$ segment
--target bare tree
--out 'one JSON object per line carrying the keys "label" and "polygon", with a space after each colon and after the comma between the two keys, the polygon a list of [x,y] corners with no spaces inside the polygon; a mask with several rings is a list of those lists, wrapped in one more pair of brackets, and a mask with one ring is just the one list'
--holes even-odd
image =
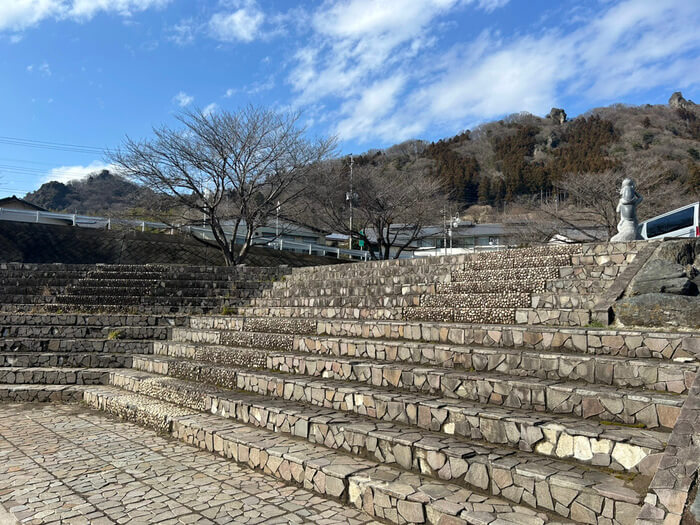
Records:
{"label": "bare tree", "polygon": [[[306,221],[326,229],[347,235],[356,240],[364,241],[373,259],[398,258],[401,253],[415,242],[425,236],[425,226],[438,222],[442,207],[447,199],[441,182],[429,177],[426,164],[421,162],[402,165],[397,161],[354,167],[353,195],[349,195],[349,170],[346,163],[336,161],[325,165],[316,173],[313,193],[309,194],[310,202],[309,211],[314,205],[319,212],[306,217]],[[353,220],[351,228],[348,196],[353,198]]]}
{"label": "bare tree", "polygon": [[[273,215],[278,205],[284,205],[296,199],[305,186],[302,182],[315,164],[328,158],[336,146],[333,139],[308,140],[299,125],[299,113],[281,113],[255,106],[248,106],[234,113],[223,111],[206,113],[199,110],[180,114],[177,118],[182,126],[177,129],[165,126],[153,129],[154,139],[135,141],[127,137],[120,148],[107,154],[109,161],[114,164],[122,175],[146,185],[157,193],[168,196],[181,205],[190,219],[203,219],[208,226],[228,265],[236,265],[244,260],[250,248],[254,231]],[[233,249],[239,235],[243,238],[239,248]]]}

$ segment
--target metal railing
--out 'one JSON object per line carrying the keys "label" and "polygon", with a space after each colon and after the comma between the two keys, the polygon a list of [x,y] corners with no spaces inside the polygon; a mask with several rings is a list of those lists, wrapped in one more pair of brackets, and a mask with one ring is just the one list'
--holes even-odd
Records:
{"label": "metal railing", "polygon": [[[105,229],[110,230],[114,227],[136,229],[141,231],[152,230],[168,231],[172,235],[175,230],[192,234],[204,240],[213,241],[214,237],[210,229],[205,226],[194,226],[188,225],[175,228],[164,223],[159,222],[99,217],[74,214],[69,214],[41,211],[20,210],[5,208],[0,208],[0,220],[45,224],[57,224],[96,229]],[[338,258],[345,257],[363,260],[369,260],[369,252],[360,250],[352,250],[318,244],[287,240],[282,237],[275,238],[259,237],[253,237],[252,245],[274,249],[292,251],[325,256],[334,255]],[[240,244],[245,240],[245,235],[237,234],[235,243]],[[229,239],[233,236],[233,230],[225,230]]]}

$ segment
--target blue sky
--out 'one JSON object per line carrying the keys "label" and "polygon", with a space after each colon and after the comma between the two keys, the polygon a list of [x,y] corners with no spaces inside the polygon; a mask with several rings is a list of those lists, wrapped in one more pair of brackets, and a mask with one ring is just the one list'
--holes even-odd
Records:
{"label": "blue sky", "polygon": [[[0,0],[0,197],[29,192],[48,180],[71,180],[105,166],[100,149],[117,146],[126,134],[134,138],[148,137],[153,125],[174,124],[173,116],[181,109],[230,110],[251,103],[287,110],[300,110],[311,135],[337,135],[342,153],[357,153],[414,138],[436,140],[517,111],[545,115],[552,106],[564,107],[570,116],[613,102],[665,104],[672,91],[682,90],[686,98],[700,100],[700,2],[684,0],[569,1],[511,0],[332,0],[303,2],[255,0]],[[29,147],[15,139],[80,146]]]}

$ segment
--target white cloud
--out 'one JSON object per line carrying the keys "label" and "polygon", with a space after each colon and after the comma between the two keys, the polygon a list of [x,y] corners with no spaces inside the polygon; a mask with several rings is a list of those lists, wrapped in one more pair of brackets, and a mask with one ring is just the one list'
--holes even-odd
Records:
{"label": "white cloud", "polygon": [[250,95],[256,94],[267,91],[272,90],[275,86],[275,81],[273,77],[271,77],[264,81],[257,81],[252,83],[245,88],[246,93]]}
{"label": "white cloud", "polygon": [[161,8],[168,4],[171,0],[73,0],[72,5],[68,11],[70,17],[81,19],[89,19],[96,15],[99,11],[112,12],[125,17],[130,17],[136,12],[144,11],[153,8]]}
{"label": "white cloud", "polygon": [[42,20],[49,17],[61,16],[65,9],[65,4],[63,0],[9,0],[0,2],[0,31],[5,30],[20,31],[36,24]]}
{"label": "white cloud", "polygon": [[[296,63],[289,77],[290,83],[299,94],[298,103],[308,103],[324,96],[355,96],[362,87],[372,83],[374,75],[404,69],[407,64],[435,44],[436,40],[430,33],[430,28],[439,18],[447,15],[455,9],[474,4],[475,0],[395,0],[379,2],[372,0],[336,0],[325,3],[313,16],[311,25],[316,35],[309,44],[298,50],[295,57]],[[497,1],[481,0],[485,7],[495,8]]]}
{"label": "white cloud", "polygon": [[189,105],[194,101],[194,97],[189,95],[183,91],[181,91],[175,95],[172,100],[181,107],[183,108]]}
{"label": "white cloud", "polygon": [[631,93],[663,85],[674,89],[700,83],[700,42],[696,29],[700,23],[700,3],[669,0],[629,0],[603,3],[604,9],[578,19],[564,30],[560,27],[507,38],[487,30],[470,41],[439,53],[430,46],[446,14],[467,4],[488,11],[504,6],[507,1],[396,0],[368,10],[369,0],[336,1],[324,4],[314,17],[315,38],[296,52],[295,63],[288,79],[298,96],[297,105],[316,105],[332,98],[341,102],[334,116],[341,139],[401,141],[438,126],[453,130],[509,113],[524,111],[543,115],[564,96],[574,96],[590,104],[614,102]]}
{"label": "white cloud", "polygon": [[213,14],[209,21],[209,28],[211,36],[219,40],[226,42],[251,42],[259,36],[262,25],[265,19],[264,13],[260,10],[254,0],[248,0],[243,6],[236,10],[231,12],[220,12]]}
{"label": "white cloud", "polygon": [[188,45],[194,42],[195,34],[195,29],[193,21],[190,19],[182,21],[170,28],[170,34],[168,39],[178,45],[183,46]]}
{"label": "white cloud", "polygon": [[35,71],[44,76],[51,76],[52,74],[49,64],[45,61],[41,64],[37,66],[32,64],[27,66],[25,70],[30,73],[36,72]]}
{"label": "white cloud", "polygon": [[214,103],[210,103],[202,110],[202,114],[206,116],[207,116],[217,111],[218,111],[219,107],[218,104]]}
{"label": "white cloud", "polygon": [[225,98],[230,98],[239,90],[232,88],[228,88],[230,89],[227,89],[224,95]]}
{"label": "white cloud", "polygon": [[87,165],[81,165],[63,166],[51,169],[43,178],[41,182],[42,184],[50,181],[56,181],[66,183],[73,180],[77,180],[85,178],[89,175],[94,173],[98,173],[104,170],[114,170],[114,166],[98,161],[94,161]]}
{"label": "white cloud", "polygon": [[478,7],[486,11],[487,12],[491,12],[495,10],[503,7],[508,4],[510,0],[479,0]]}
{"label": "white cloud", "polygon": [[61,20],[68,19],[79,21],[85,21],[90,19],[100,12],[114,13],[124,17],[129,17],[135,13],[149,9],[163,7],[172,0],[1,0],[0,5],[0,31],[8,30],[18,32],[34,26],[47,19]]}

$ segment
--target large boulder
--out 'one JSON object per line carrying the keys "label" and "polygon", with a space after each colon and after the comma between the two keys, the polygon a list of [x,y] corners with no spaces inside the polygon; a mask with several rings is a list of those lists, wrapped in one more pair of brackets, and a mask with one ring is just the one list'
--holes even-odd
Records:
{"label": "large boulder", "polygon": [[700,239],[680,239],[682,240],[663,241],[655,254],[655,258],[670,260],[685,266],[691,265],[700,266]]}
{"label": "large boulder", "polygon": [[630,284],[628,291],[628,295],[633,296],[652,293],[661,293],[691,296],[698,295],[698,287],[687,275],[686,268],[682,265],[668,260],[660,259],[655,259],[648,262],[637,275]]}
{"label": "large boulder", "polygon": [[700,298],[660,293],[649,293],[642,295],[625,298],[615,303],[613,309],[617,319],[626,326],[650,326],[661,327],[665,326],[674,327],[700,328]]}

